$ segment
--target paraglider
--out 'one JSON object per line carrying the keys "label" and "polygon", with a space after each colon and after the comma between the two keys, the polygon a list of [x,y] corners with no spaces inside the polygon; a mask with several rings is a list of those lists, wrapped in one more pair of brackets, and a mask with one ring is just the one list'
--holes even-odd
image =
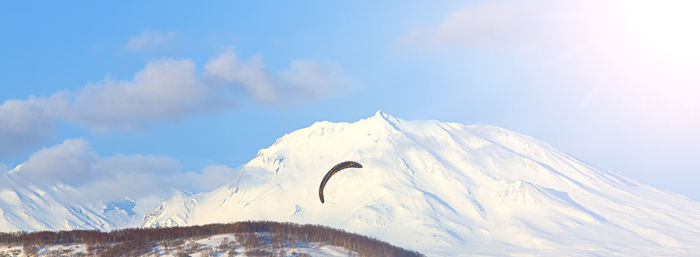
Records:
{"label": "paraglider", "polygon": [[352,161],[346,161],[338,164],[331,168],[326,174],[322,180],[320,185],[319,188],[319,196],[321,203],[325,203],[324,198],[323,190],[326,184],[330,178],[331,177],[335,174],[341,170],[348,168],[362,168],[363,166],[359,163]]}

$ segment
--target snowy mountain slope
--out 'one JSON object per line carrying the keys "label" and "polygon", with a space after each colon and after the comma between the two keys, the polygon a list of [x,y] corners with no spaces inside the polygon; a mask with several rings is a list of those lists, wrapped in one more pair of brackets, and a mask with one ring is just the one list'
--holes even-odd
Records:
{"label": "snowy mountain slope", "polygon": [[[18,182],[6,174],[1,174],[0,179],[0,231],[6,232],[17,231],[58,230],[81,229],[91,229],[108,230],[125,226],[130,223],[134,214],[128,207],[133,203],[128,200],[113,202],[96,201],[88,202],[78,201],[82,196],[79,191],[69,186],[59,184],[52,186],[27,185]],[[17,168],[10,172],[18,172]]]}
{"label": "snowy mountain slope", "polygon": [[[169,199],[144,220],[145,227],[200,224],[262,219],[326,225],[376,237],[396,245],[435,256],[482,255],[593,256],[639,255],[662,256],[690,256],[700,254],[700,204],[683,196],[661,191],[585,164],[535,139],[496,127],[480,125],[466,126],[461,124],[435,121],[404,121],[378,111],[374,116],[352,123],[319,122],[283,136],[245,165],[237,177],[230,178],[230,185],[207,192]],[[326,204],[320,204],[317,190],[322,177],[330,167],[346,159],[361,162],[365,168],[343,170],[329,181],[325,189]]]}

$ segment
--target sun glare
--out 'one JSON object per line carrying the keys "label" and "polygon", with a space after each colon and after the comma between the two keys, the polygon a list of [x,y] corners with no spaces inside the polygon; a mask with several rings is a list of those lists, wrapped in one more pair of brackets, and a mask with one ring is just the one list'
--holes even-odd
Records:
{"label": "sun glare", "polygon": [[697,62],[700,57],[700,7],[700,1],[694,0],[629,0],[621,2],[619,8],[624,29],[630,32],[631,39],[637,42],[640,47],[652,54],[665,58],[670,58],[675,61],[690,61]]}

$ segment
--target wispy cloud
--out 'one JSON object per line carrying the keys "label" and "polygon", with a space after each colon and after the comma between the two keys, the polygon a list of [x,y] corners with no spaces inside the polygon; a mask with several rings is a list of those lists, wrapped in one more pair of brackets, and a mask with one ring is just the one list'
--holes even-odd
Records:
{"label": "wispy cloud", "polygon": [[273,79],[269,75],[265,69],[261,55],[257,55],[252,57],[246,61],[240,61],[233,51],[229,51],[214,58],[207,63],[204,70],[207,81],[214,83],[236,83],[242,86],[253,99],[260,101],[272,101],[278,98]]}
{"label": "wispy cloud", "polygon": [[[576,0],[569,1],[541,0],[528,1],[500,0],[467,4],[445,15],[443,19],[434,26],[417,28],[399,40],[400,46],[432,52],[488,51],[522,58],[534,68],[541,68],[544,78],[554,74],[572,74],[577,84],[595,88],[595,94],[581,97],[580,102],[598,108],[590,115],[615,112],[619,115],[651,117],[667,123],[700,125],[700,104],[692,100],[700,97],[700,49],[700,36],[696,33],[690,33],[700,22],[700,17],[693,10],[700,8],[700,2],[689,0],[646,0],[634,1]],[[592,91],[585,88],[570,91]]]}
{"label": "wispy cloud", "polygon": [[341,72],[341,68],[336,64],[320,64],[311,60],[291,60],[289,68],[277,73],[273,73],[266,69],[261,55],[255,55],[246,60],[240,60],[233,50],[229,50],[215,57],[208,62],[205,67],[205,79],[211,83],[220,84],[231,84],[240,86],[255,100],[268,104],[279,105],[292,104],[331,96],[346,89],[350,83],[348,78]]}
{"label": "wispy cloud", "polygon": [[[181,172],[179,161],[166,156],[144,155],[140,154],[103,156],[93,149],[85,139],[79,138],[73,138],[35,152],[15,171],[7,175],[28,184],[47,185],[65,184],[76,188],[85,195],[97,199],[105,200],[129,198],[136,199],[161,194],[168,194],[174,189],[195,192],[216,188],[230,182],[220,179],[223,177],[232,178],[241,173],[240,170],[220,165],[206,167],[200,172]],[[7,166],[1,166],[0,171],[6,172]]]}
{"label": "wispy cloud", "polygon": [[6,100],[0,107],[0,146],[0,156],[24,151],[29,146],[40,142],[48,138],[54,130],[53,126],[55,118],[60,116],[64,112],[67,107],[67,98],[65,92],[60,92],[45,98],[30,97],[25,100]]}
{"label": "wispy cloud", "polygon": [[468,4],[447,14],[437,26],[420,29],[415,29],[400,41],[405,44],[436,49],[456,49],[453,47],[470,47],[500,50],[534,51],[552,47],[571,46],[571,44],[582,43],[576,35],[582,33],[581,29],[576,29],[586,17],[586,8],[577,9],[578,0],[565,2],[552,0],[539,0],[528,2],[503,0]]}
{"label": "wispy cloud", "polygon": [[130,51],[139,51],[161,47],[169,43],[177,37],[177,33],[173,31],[163,31],[149,30],[145,30],[137,35],[131,36],[124,46],[123,48]]}
{"label": "wispy cloud", "polygon": [[[80,138],[75,139],[68,139],[59,144],[35,152],[22,165],[19,169],[9,175],[28,184],[66,184],[79,188],[88,189],[85,194],[100,195],[108,198],[133,197],[140,197],[151,193],[155,193],[174,186],[167,178],[179,174],[179,162],[169,157],[146,155],[119,155],[104,157],[95,152],[87,141]],[[100,188],[95,185],[114,185],[108,188]],[[141,178],[133,180],[127,180],[123,178]]]}
{"label": "wispy cloud", "polygon": [[70,110],[64,116],[77,122],[98,128],[108,129],[112,128],[121,129],[128,129],[172,119],[177,119],[198,113],[207,112],[227,107],[227,100],[220,97],[208,87],[201,83],[197,75],[194,63],[190,60],[163,59],[149,63],[143,70],[136,73],[133,79],[128,81],[113,80],[109,79],[96,83],[89,84],[75,94]]}
{"label": "wispy cloud", "polygon": [[0,106],[0,146],[0,156],[24,151],[27,147],[40,143],[50,137],[54,131],[54,125],[57,120],[63,120],[85,125],[95,129],[104,130],[114,129],[125,130],[145,127],[156,123],[183,118],[200,113],[216,111],[230,108],[232,100],[218,95],[200,81],[193,62],[189,60],[162,59],[148,63],[145,68],[135,74],[133,80],[117,80],[107,79],[103,81],[89,84],[78,90],[57,92],[48,97],[30,97],[25,100],[9,99]]}
{"label": "wispy cloud", "polygon": [[179,60],[167,58],[150,62],[129,80],[106,79],[102,81],[90,83],[77,90],[57,92],[48,97],[30,97],[24,100],[9,99],[0,105],[0,146],[0,157],[24,151],[29,147],[41,143],[52,135],[56,121],[61,120],[83,125],[100,130],[130,130],[147,127],[154,124],[186,118],[198,114],[229,110],[233,109],[234,95],[226,87],[236,85],[244,87],[247,97],[269,105],[284,105],[305,102],[330,96],[343,89],[347,80],[337,65],[322,65],[310,60],[295,60],[290,63],[290,68],[275,75],[271,73],[264,67],[261,55],[257,55],[245,61],[241,61],[230,51],[211,59],[204,68],[204,74],[200,76],[193,61],[188,59]]}

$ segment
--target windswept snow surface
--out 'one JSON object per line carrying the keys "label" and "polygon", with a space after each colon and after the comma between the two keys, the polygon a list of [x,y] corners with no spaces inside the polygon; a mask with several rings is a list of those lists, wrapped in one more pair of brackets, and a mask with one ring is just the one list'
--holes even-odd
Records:
{"label": "windswept snow surface", "polygon": [[[238,176],[230,178],[230,185],[187,197],[176,197],[164,202],[143,222],[146,227],[202,224],[248,220],[268,220],[320,224],[371,236],[408,249],[417,250],[430,256],[469,256],[473,255],[528,256],[700,256],[700,204],[684,196],[662,191],[590,166],[535,139],[493,126],[471,125],[434,121],[404,121],[379,111],[372,117],[352,123],[320,122],[283,136],[245,165]],[[329,181],[325,189],[326,204],[320,204],[317,191],[321,179],[330,167],[346,159],[361,162],[365,168],[343,170]]]}

